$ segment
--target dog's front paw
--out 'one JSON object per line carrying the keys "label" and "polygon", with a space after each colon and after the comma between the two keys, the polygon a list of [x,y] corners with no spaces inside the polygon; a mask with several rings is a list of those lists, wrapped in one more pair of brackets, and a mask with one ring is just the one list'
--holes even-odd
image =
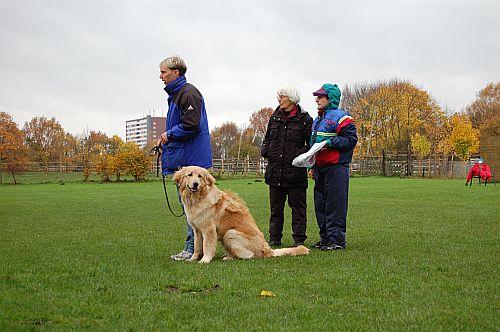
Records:
{"label": "dog's front paw", "polygon": [[212,259],[213,258],[211,258],[204,256],[199,262],[199,263],[206,264],[210,263]]}
{"label": "dog's front paw", "polygon": [[192,257],[186,260],[186,261],[191,262],[197,261],[198,260],[198,256],[193,255]]}

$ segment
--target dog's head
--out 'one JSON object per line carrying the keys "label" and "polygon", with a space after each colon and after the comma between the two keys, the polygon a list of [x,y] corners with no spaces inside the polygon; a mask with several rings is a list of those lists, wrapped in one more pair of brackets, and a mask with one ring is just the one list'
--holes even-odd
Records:
{"label": "dog's head", "polygon": [[208,189],[213,186],[215,182],[215,178],[205,169],[197,166],[188,166],[182,168],[174,174],[172,179],[179,187],[181,193],[187,190],[191,193],[199,193],[204,192]]}

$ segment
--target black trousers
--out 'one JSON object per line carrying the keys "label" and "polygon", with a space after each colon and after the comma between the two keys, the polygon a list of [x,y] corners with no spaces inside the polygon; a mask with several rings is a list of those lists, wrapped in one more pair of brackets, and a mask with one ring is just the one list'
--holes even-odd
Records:
{"label": "black trousers", "polygon": [[306,213],[307,209],[306,194],[307,188],[301,187],[286,188],[274,186],[269,186],[271,215],[270,218],[270,227],[269,231],[270,235],[270,241],[281,241],[284,221],[284,210],[285,202],[288,196],[288,204],[292,211],[292,229],[294,242],[298,243],[303,242],[307,239],[306,232],[307,217]]}

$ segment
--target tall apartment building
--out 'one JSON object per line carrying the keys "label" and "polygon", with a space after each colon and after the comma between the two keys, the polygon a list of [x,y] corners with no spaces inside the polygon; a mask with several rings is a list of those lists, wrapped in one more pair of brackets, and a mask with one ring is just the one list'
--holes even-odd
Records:
{"label": "tall apartment building", "polygon": [[134,142],[138,144],[142,148],[146,146],[150,142],[156,142],[160,137],[163,132],[165,132],[166,124],[166,117],[154,117],[147,115],[146,117],[138,119],[130,120],[126,121],[126,142]]}

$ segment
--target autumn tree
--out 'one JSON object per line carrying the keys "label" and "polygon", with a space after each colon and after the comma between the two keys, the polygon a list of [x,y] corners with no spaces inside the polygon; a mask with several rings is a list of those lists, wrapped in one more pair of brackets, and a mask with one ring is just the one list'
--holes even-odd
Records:
{"label": "autumn tree", "polygon": [[123,174],[132,175],[136,181],[144,178],[150,168],[150,163],[145,150],[139,148],[137,144],[133,142],[126,143],[116,135],[109,139],[101,134],[92,133],[89,139],[94,142],[94,150],[92,156],[92,169],[101,177],[101,181],[106,182],[111,181],[110,176],[115,175],[118,182]]}
{"label": "autumn tree", "polygon": [[412,135],[411,140],[411,147],[413,154],[413,155],[417,156],[419,173],[422,172],[422,176],[424,176],[424,174],[422,166],[422,160],[426,157],[431,153],[431,142],[424,136],[418,133],[416,133]]}
{"label": "autumn tree", "polygon": [[125,166],[117,156],[119,150],[123,143],[123,141],[116,135],[111,138],[108,138],[100,134],[96,142],[98,142],[92,158],[93,167],[97,174],[101,176],[101,181],[109,183],[111,175],[116,174],[117,176],[117,181],[119,181],[121,172],[125,170]]}
{"label": "autumn tree", "polygon": [[109,139],[109,144],[107,152],[111,157],[108,164],[108,169],[110,173],[115,175],[117,181],[120,181],[121,174],[123,174],[126,170],[126,166],[124,162],[124,158],[121,157],[120,154],[123,150],[123,146],[125,143],[121,138],[116,135]]}
{"label": "autumn tree", "polygon": [[25,139],[32,161],[43,163],[45,166],[49,162],[56,162],[60,161],[63,150],[65,135],[64,130],[54,117],[50,119],[43,117],[35,117],[30,121],[25,123],[24,127]]}
{"label": "autumn tree", "polygon": [[249,119],[249,127],[247,128],[251,134],[251,143],[255,144],[256,147],[260,147],[264,139],[266,133],[267,127],[270,117],[274,111],[271,107],[265,107],[252,113]]}
{"label": "autumn tree", "polygon": [[232,158],[242,159],[245,158],[260,158],[260,145],[257,146],[254,140],[254,131],[252,127],[248,127],[240,131],[240,134],[236,143],[230,147],[228,155]]}
{"label": "autumn tree", "polygon": [[150,168],[150,161],[147,156],[145,152],[139,148],[137,144],[133,142],[128,142],[121,145],[117,153],[117,158],[119,158],[121,163],[125,166],[125,173],[135,177],[133,178],[137,181],[145,178]]}
{"label": "autumn tree", "polygon": [[375,123],[376,111],[375,107],[369,107],[373,106],[368,103],[369,96],[374,93],[381,83],[360,83],[350,87],[348,85],[343,89],[340,107],[341,108],[349,112],[355,121],[358,135],[358,142],[355,153],[359,156],[364,155],[369,156],[372,152],[372,140],[375,134],[373,124]]}
{"label": "autumn tree", "polygon": [[434,100],[432,100],[430,111],[422,114],[422,118],[423,122],[422,126],[414,132],[421,134],[429,141],[430,145],[430,153],[436,157],[436,155],[442,153],[446,153],[447,149],[445,145],[441,142],[445,142],[448,135],[447,127],[448,119],[445,112],[440,108]]}
{"label": "autumn tree", "polygon": [[431,143],[425,136],[418,134],[420,133],[416,133],[412,135],[411,139],[411,143],[413,154],[417,156],[417,158],[421,160],[428,156],[431,152]]}
{"label": "autumn tree", "polygon": [[451,118],[451,126],[452,130],[449,139],[449,143],[456,155],[462,160],[467,160],[471,153],[477,152],[479,145],[479,130],[474,128],[473,127],[471,122],[467,116],[462,114],[454,114]]}
{"label": "autumn tree", "polygon": [[114,156],[108,154],[104,151],[99,154],[94,156],[93,157],[93,165],[95,172],[99,175],[100,175],[102,183],[103,182],[108,182],[110,181],[110,177],[113,173],[113,168]]}
{"label": "autumn tree", "polygon": [[373,153],[380,154],[382,150],[393,151],[399,153],[411,153],[412,136],[417,133],[421,136],[425,136],[431,142],[439,140],[444,133],[435,127],[442,126],[445,118],[444,114],[433,98],[425,91],[406,81],[393,80],[386,82],[380,82],[373,84],[362,84],[344,88],[341,107],[346,108],[352,115],[357,125],[360,148],[357,153],[369,155]]}
{"label": "autumn tree", "polygon": [[84,181],[87,181],[92,171],[93,163],[95,158],[102,153],[105,152],[108,144],[108,137],[104,133],[97,131],[85,131],[80,139],[78,150],[78,159],[79,163],[83,166],[83,171]]}
{"label": "autumn tree", "polygon": [[1,172],[4,168],[12,175],[13,183],[18,184],[15,175],[25,171],[28,160],[26,147],[24,145],[24,135],[12,118],[7,112],[0,112],[0,184],[2,181]]}
{"label": "autumn tree", "polygon": [[500,135],[500,82],[495,83],[489,83],[485,88],[478,92],[476,100],[467,107],[466,112],[470,120],[473,127],[488,135]]}
{"label": "autumn tree", "polygon": [[60,154],[60,159],[61,163],[74,164],[76,163],[78,156],[78,140],[73,135],[69,133],[65,133],[65,135],[63,139],[61,155]]}
{"label": "autumn tree", "polygon": [[216,127],[212,130],[211,135],[211,142],[212,152],[214,157],[227,158],[229,157],[229,152],[232,147],[237,144],[240,136],[240,131],[237,126],[234,122],[224,122],[220,127]]}

